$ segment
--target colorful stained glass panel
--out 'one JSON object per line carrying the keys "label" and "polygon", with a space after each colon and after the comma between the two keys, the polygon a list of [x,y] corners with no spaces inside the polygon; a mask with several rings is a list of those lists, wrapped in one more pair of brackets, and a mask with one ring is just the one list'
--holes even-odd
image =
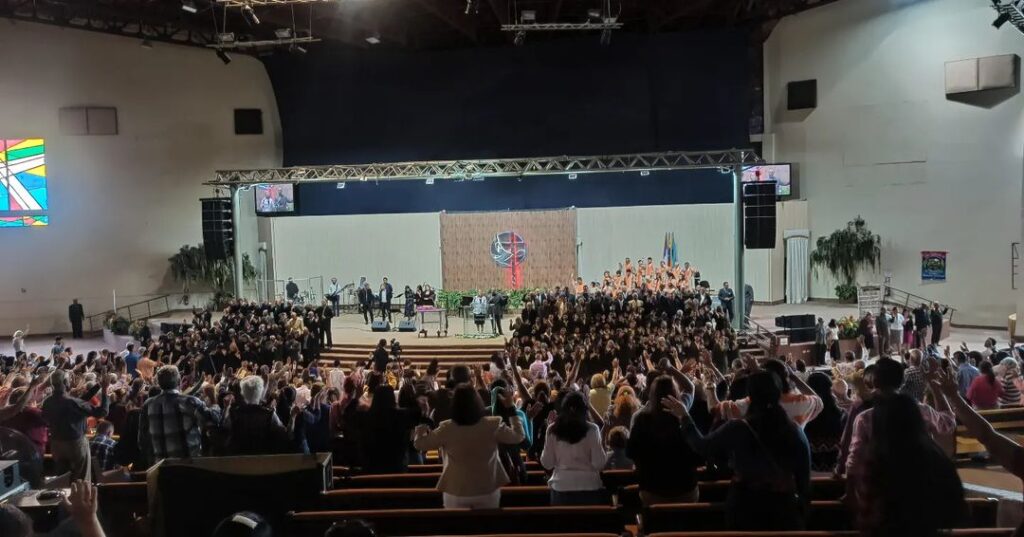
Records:
{"label": "colorful stained glass panel", "polygon": [[[48,199],[44,140],[40,138],[24,138],[20,139],[0,139],[0,211],[6,213],[27,211],[36,212],[48,210]],[[0,215],[0,227],[24,227],[48,225],[48,216],[42,215],[21,216],[17,215]]]}
{"label": "colorful stained glass panel", "polygon": [[47,226],[49,223],[49,217],[44,215],[39,215],[37,216],[0,216],[0,228],[19,227],[26,227]]}

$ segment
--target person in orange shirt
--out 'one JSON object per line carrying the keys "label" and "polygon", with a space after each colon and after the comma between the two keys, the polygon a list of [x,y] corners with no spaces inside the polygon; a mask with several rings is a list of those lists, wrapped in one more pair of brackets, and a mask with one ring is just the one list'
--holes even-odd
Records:
{"label": "person in orange shirt", "polygon": [[575,295],[579,296],[584,293],[586,287],[582,278],[583,277],[577,277],[575,285]]}
{"label": "person in orange shirt", "polygon": [[684,288],[688,289],[692,287],[693,283],[692,279],[695,272],[695,269],[691,267],[689,262],[684,262],[682,274],[684,284]]}
{"label": "person in orange shirt", "polygon": [[646,262],[645,273],[646,271],[646,276],[651,277],[655,276],[656,272],[655,273],[655,268],[652,257],[647,257]]}
{"label": "person in orange shirt", "polygon": [[626,257],[623,265],[621,269],[624,274],[625,274],[627,278],[631,276],[634,272],[633,266],[630,258]]}

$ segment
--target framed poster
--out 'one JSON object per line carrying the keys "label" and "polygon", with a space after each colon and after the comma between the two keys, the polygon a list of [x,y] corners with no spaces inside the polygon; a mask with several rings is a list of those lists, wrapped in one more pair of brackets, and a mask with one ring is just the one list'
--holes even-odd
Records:
{"label": "framed poster", "polygon": [[938,281],[942,282],[946,281],[947,261],[947,252],[943,251],[921,251],[921,277],[922,281]]}

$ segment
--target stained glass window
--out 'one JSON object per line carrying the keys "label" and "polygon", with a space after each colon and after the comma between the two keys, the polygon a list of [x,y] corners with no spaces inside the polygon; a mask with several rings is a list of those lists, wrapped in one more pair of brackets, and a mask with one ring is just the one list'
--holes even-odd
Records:
{"label": "stained glass window", "polygon": [[45,226],[49,223],[48,216],[44,214],[48,209],[48,204],[44,140],[39,138],[27,138],[23,139],[0,139],[0,227],[22,227]]}

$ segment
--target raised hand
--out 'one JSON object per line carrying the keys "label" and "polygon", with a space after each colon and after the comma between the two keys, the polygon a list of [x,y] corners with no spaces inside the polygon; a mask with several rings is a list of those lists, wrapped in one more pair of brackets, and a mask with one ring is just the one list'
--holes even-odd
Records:
{"label": "raised hand", "polygon": [[661,403],[664,409],[674,416],[679,419],[688,419],[689,415],[685,405],[677,398],[673,396],[661,398]]}

